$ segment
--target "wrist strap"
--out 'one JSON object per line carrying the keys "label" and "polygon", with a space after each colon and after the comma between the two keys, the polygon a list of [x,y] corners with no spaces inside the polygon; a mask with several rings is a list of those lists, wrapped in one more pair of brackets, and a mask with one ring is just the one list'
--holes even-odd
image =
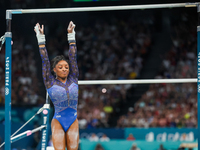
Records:
{"label": "wrist strap", "polygon": [[37,34],[39,35],[35,35],[37,36],[38,44],[39,45],[44,45],[46,40],[45,37],[45,35],[43,34]]}
{"label": "wrist strap", "polygon": [[75,41],[75,32],[71,32],[73,33],[69,33],[67,34],[68,38],[68,41]]}

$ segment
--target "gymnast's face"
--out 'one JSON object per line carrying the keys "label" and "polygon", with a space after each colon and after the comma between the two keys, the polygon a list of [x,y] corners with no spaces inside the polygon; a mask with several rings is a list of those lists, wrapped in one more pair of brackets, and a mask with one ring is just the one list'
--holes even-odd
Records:
{"label": "gymnast's face", "polygon": [[63,79],[67,78],[67,77],[69,73],[69,67],[68,63],[64,60],[60,60],[62,61],[59,61],[56,65],[54,69],[53,69],[56,74],[57,78],[59,79],[59,78]]}

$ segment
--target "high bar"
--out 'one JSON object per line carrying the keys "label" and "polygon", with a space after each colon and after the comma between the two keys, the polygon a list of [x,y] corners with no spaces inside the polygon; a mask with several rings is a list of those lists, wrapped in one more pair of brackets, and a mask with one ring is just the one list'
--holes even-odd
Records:
{"label": "high bar", "polygon": [[183,7],[197,7],[197,4],[199,3],[174,3],[170,4],[157,4],[139,5],[134,5],[116,6],[110,6],[92,7],[86,7],[68,8],[59,8],[41,9],[20,9],[6,10],[9,11],[13,14],[18,14],[35,13],[49,13],[66,12],[71,12],[94,11],[105,11],[118,10],[122,10],[139,9],[147,9],[162,8],[166,8]]}
{"label": "high bar", "polygon": [[108,84],[151,84],[156,83],[154,84],[159,83],[197,83],[197,79],[195,78],[186,78],[184,79],[154,79],[138,80],[96,80],[82,81],[78,81],[78,84],[81,85],[87,85]]}

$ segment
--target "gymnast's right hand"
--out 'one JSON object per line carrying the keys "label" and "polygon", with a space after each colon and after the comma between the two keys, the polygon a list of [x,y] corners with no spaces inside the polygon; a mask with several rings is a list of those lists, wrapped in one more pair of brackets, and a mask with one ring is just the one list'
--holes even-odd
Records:
{"label": "gymnast's right hand", "polygon": [[45,43],[46,39],[45,41],[44,29],[44,25],[42,25],[42,28],[41,28],[39,23],[37,23],[34,28],[35,33],[36,31],[36,36],[38,41],[38,45],[46,44]]}

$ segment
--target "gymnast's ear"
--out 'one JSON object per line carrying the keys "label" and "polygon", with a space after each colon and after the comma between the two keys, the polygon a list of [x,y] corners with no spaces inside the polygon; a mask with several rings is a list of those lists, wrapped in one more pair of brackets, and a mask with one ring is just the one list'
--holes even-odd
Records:
{"label": "gymnast's ear", "polygon": [[56,68],[53,68],[54,73],[56,74]]}

